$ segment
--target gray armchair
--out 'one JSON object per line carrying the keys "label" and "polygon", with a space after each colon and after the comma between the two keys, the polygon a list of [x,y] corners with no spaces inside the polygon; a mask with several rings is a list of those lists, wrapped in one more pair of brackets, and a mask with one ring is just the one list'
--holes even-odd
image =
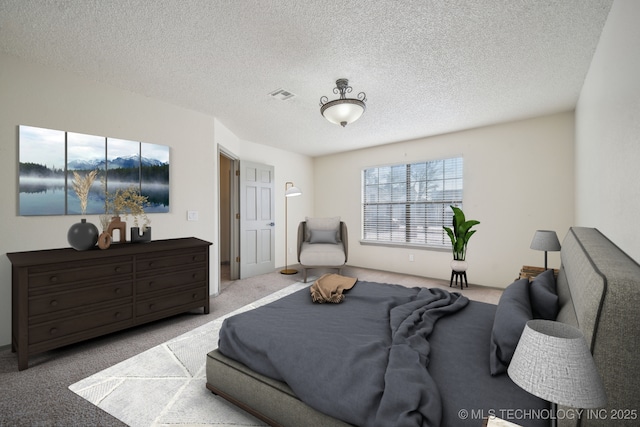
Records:
{"label": "gray armchair", "polygon": [[340,275],[342,268],[346,263],[348,256],[348,234],[346,224],[337,218],[307,218],[307,221],[302,221],[299,225],[298,229],[297,252],[298,261],[303,269],[303,274],[304,282],[307,283],[307,269],[314,268],[337,268]]}

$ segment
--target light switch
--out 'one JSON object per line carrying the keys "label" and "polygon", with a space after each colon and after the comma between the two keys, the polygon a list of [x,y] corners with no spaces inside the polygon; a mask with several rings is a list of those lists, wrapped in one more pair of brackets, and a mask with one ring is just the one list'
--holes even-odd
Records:
{"label": "light switch", "polygon": [[198,221],[199,217],[198,215],[198,211],[188,211],[187,213],[187,217],[188,221]]}

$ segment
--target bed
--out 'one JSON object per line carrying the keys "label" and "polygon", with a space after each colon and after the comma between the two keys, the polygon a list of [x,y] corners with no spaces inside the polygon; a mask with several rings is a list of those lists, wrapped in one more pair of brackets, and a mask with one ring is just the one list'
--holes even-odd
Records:
{"label": "bed", "polygon": [[[480,426],[483,418],[493,414],[523,426],[549,426],[549,403],[527,393],[512,383],[501,364],[508,350],[498,332],[508,327],[519,305],[506,305],[511,298],[517,302],[523,288],[533,290],[534,282],[527,287],[519,280],[507,288],[497,306],[468,300],[459,294],[387,284],[357,282],[341,304],[312,304],[307,290],[300,291],[267,305],[228,319],[221,331],[218,348],[207,355],[207,388],[273,426],[421,425]],[[607,425],[637,425],[640,406],[640,362],[636,356],[640,343],[639,332],[640,266],[594,228],[571,228],[564,239],[561,254],[562,263],[554,287],[557,300],[553,315],[560,321],[579,327],[583,331],[603,380],[608,398],[607,408],[578,417],[560,407],[559,426],[601,426],[605,416]],[[388,336],[377,335],[385,326],[386,321]]]}

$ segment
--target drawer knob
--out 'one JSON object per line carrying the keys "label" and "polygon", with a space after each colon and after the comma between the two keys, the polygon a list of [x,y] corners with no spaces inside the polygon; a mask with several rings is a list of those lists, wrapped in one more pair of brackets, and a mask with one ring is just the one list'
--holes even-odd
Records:
{"label": "drawer knob", "polygon": [[149,283],[148,281],[148,286],[151,287],[153,287],[154,283],[154,281],[150,281]]}
{"label": "drawer knob", "polygon": [[197,293],[193,293],[192,295],[192,299],[197,299],[198,294]]}
{"label": "drawer knob", "polygon": [[58,329],[54,327],[55,328],[51,328],[50,330],[50,334],[53,335],[57,334],[58,333]]}
{"label": "drawer knob", "polygon": [[119,288],[117,288],[114,290],[115,294],[121,294],[122,292],[121,288],[117,287]]}
{"label": "drawer knob", "polygon": [[155,304],[152,303],[148,305],[149,309],[149,310],[153,310],[155,308]]}
{"label": "drawer knob", "polygon": [[119,311],[114,313],[114,318],[116,318],[116,319],[121,317],[121,313]]}
{"label": "drawer knob", "polygon": [[50,282],[57,282],[58,278],[57,276],[51,276],[50,278]]}
{"label": "drawer knob", "polygon": [[50,305],[50,306],[55,307],[58,305],[58,301],[56,300],[51,300]]}
{"label": "drawer knob", "polygon": [[118,273],[122,271],[122,268],[120,266],[116,266],[114,270]]}
{"label": "drawer knob", "polygon": [[196,279],[198,277],[198,273],[193,273],[192,276],[193,279]]}
{"label": "drawer knob", "polygon": [[153,267],[154,266],[154,262],[152,261],[151,260],[148,264],[149,267]]}

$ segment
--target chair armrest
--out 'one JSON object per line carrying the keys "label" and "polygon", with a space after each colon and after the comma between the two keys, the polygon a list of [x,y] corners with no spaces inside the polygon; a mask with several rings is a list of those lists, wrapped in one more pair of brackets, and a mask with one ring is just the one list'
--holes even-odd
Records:
{"label": "chair armrest", "polygon": [[348,232],[347,228],[346,223],[345,223],[341,221],[340,224],[340,237],[342,241],[344,247],[345,259],[345,263],[347,262],[348,258]]}
{"label": "chair armrest", "polygon": [[304,241],[304,237],[306,229],[306,221],[303,221],[299,223],[297,234],[297,261],[300,262],[300,256],[302,245]]}

